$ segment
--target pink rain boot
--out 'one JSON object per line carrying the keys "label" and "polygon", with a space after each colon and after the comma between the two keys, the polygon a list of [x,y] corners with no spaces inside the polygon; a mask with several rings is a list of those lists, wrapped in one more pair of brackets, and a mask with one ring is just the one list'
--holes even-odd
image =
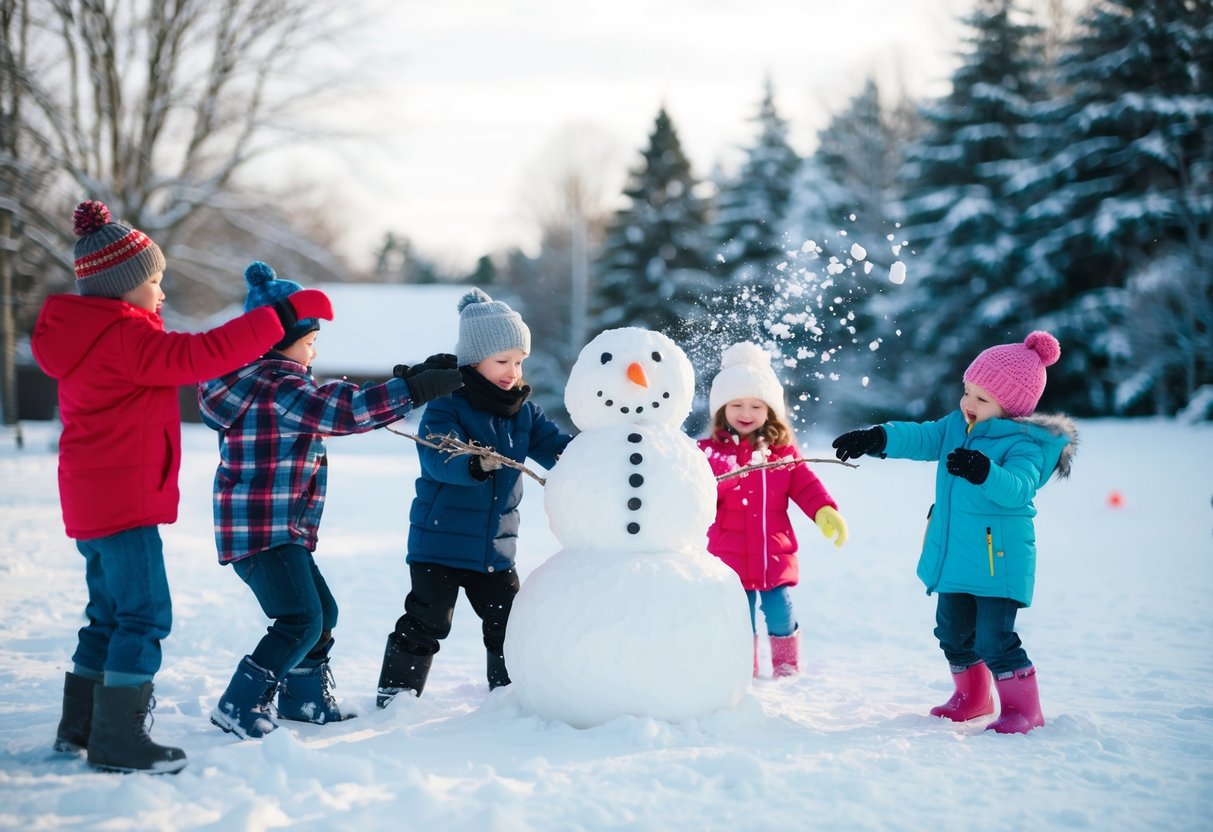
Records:
{"label": "pink rain boot", "polygon": [[953,672],[955,690],[947,702],[930,710],[931,715],[959,722],[963,722],[982,716],[988,715],[994,712],[992,677],[985,663],[979,662],[959,672]]}
{"label": "pink rain boot", "polygon": [[1013,673],[1006,678],[995,679],[1001,706],[1000,716],[985,729],[1000,733],[1026,733],[1035,728],[1046,724],[1041,710],[1034,666],[1028,666]]}
{"label": "pink rain boot", "polygon": [[770,637],[773,674],[775,678],[795,676],[799,673],[799,657],[800,631],[796,630],[792,635],[783,637],[775,636]]}
{"label": "pink rain boot", "polygon": [[752,674],[754,678],[759,678],[759,636],[755,633],[753,641],[753,669]]}

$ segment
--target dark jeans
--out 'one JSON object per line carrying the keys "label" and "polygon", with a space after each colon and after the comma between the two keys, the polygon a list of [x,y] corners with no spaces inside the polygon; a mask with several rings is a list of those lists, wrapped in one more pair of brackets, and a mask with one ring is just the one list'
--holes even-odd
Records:
{"label": "dark jeans", "polygon": [[162,543],[157,526],[146,526],[128,530],[106,537],[75,542],[85,559],[88,600],[85,612],[88,623],[78,632],[78,645],[72,660],[79,666],[100,672],[107,671],[152,676],[160,669],[162,657],[160,641],[170,633],[172,618],[170,593],[164,564]]}
{"label": "dark jeans", "polygon": [[1016,616],[1022,605],[1012,599],[975,596],[964,593],[938,593],[935,635],[952,668],[964,669],[983,660],[995,676],[1025,668],[1031,663],[1014,629]]}
{"label": "dark jeans", "polygon": [[415,655],[432,655],[439,651],[439,642],[449,634],[459,589],[463,588],[470,605],[482,621],[483,642],[487,650],[493,653],[502,653],[509,612],[520,585],[516,570],[486,573],[429,563],[410,563],[411,589],[405,600],[405,614],[396,621],[395,632],[406,642],[405,649]]}
{"label": "dark jeans", "polygon": [[233,562],[232,567],[253,592],[267,617],[274,619],[266,634],[250,655],[255,663],[280,678],[295,667],[314,667],[327,659],[333,643],[331,632],[337,624],[338,607],[310,552],[304,546],[285,544]]}

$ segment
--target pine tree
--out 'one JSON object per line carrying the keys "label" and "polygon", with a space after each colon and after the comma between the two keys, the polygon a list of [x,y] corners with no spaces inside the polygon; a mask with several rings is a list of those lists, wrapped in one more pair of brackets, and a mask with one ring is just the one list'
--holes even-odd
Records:
{"label": "pine tree", "polygon": [[898,258],[902,236],[894,211],[899,193],[897,175],[907,143],[915,136],[916,115],[908,105],[885,106],[876,83],[869,78],[860,93],[819,132],[817,150],[800,166],[784,226],[795,253],[789,278],[803,283],[809,291],[802,293],[802,306],[814,314],[813,327],[798,331],[790,350],[800,369],[792,383],[793,393],[828,402],[839,424],[874,416],[879,399],[864,382],[894,351],[880,349],[891,336],[878,295],[900,289],[889,282],[890,268]]}
{"label": "pine tree", "polygon": [[1020,243],[1016,236],[1020,215],[1027,207],[1007,184],[1026,158],[1033,128],[1033,105],[1041,100],[1039,27],[1020,22],[1012,0],[982,0],[966,21],[971,47],[953,76],[951,94],[922,108],[926,134],[909,149],[903,170],[905,235],[910,244],[907,284],[893,299],[904,334],[900,353],[907,358],[898,372],[898,383],[908,414],[917,418],[954,405],[966,365],[987,345],[1023,339],[1033,322],[1022,298]]}
{"label": "pine tree", "polygon": [[765,82],[763,98],[754,121],[758,128],[754,143],[746,149],[744,162],[735,175],[720,183],[712,234],[719,246],[714,271],[732,282],[770,281],[775,264],[784,258],[787,247],[782,226],[801,159],[788,142],[788,125],[775,108],[773,83],[769,79]]}
{"label": "pine tree", "polygon": [[[1035,311],[1049,322],[1063,345],[1063,360],[1050,372],[1049,401],[1078,413],[1174,411],[1202,384],[1213,384],[1213,360],[1195,314],[1194,336],[1166,344],[1144,342],[1139,331],[1167,331],[1170,317],[1175,335],[1192,321],[1168,299],[1186,279],[1160,273],[1157,262],[1193,270],[1205,283],[1185,289],[1194,304],[1208,304],[1213,272],[1213,49],[1213,3],[1208,0],[1101,0],[1080,20],[1079,33],[1064,50],[1059,67],[1063,98],[1045,112],[1041,162],[1018,180],[1035,205],[1025,213],[1023,235],[1030,241],[1026,273],[1034,278]],[[1139,326],[1141,315],[1160,315],[1164,320]]]}
{"label": "pine tree", "polygon": [[676,334],[687,319],[698,316],[705,279],[705,230],[707,207],[696,191],[698,185],[669,115],[663,106],[659,111],[639,166],[631,172],[624,194],[628,203],[610,220],[597,266],[598,279],[592,297],[592,319],[595,331],[624,326],[638,326]]}

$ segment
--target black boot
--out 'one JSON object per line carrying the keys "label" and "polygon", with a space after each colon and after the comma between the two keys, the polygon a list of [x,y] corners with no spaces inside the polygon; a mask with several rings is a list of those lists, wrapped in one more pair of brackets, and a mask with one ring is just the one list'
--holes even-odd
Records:
{"label": "black boot", "polygon": [[491,690],[512,684],[507,670],[503,653],[487,650],[487,681]]}
{"label": "black boot", "polygon": [[432,655],[414,655],[406,650],[404,641],[396,632],[388,635],[378,686],[377,707],[384,708],[399,692],[407,690],[419,697],[423,691],[433,659]]}
{"label": "black boot", "polygon": [[87,746],[89,764],[102,770],[123,772],[176,773],[186,766],[186,756],[182,749],[155,744],[147,733],[146,721],[153,707],[153,684],[149,681],[138,687],[111,686],[97,685],[94,690],[94,705],[91,730]]}
{"label": "black boot", "polygon": [[65,676],[62,713],[54,746],[56,752],[75,753],[87,748],[91,729],[94,698],[94,690],[98,683],[90,678],[67,672]]}

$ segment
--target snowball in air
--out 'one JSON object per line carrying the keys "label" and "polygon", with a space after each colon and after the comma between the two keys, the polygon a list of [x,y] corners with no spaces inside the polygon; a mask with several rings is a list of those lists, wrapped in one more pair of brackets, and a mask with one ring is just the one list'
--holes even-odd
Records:
{"label": "snowball in air", "polygon": [[906,278],[906,265],[901,261],[895,261],[890,268],[889,281],[895,284],[903,284]]}

